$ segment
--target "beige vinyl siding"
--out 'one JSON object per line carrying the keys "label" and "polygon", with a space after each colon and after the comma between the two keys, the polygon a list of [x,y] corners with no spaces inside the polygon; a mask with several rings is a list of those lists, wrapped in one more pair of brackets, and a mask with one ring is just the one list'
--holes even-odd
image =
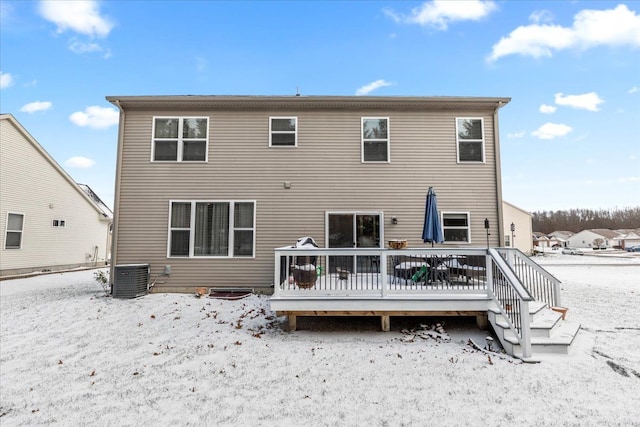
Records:
{"label": "beige vinyl siding", "polygon": [[[486,245],[484,219],[488,218],[495,227],[491,239],[493,246],[499,243],[496,171],[493,138],[493,109],[446,110],[314,109],[309,108],[225,110],[209,109],[157,109],[145,111],[127,109],[121,169],[122,173],[117,244],[117,264],[150,262],[153,275],[161,275],[165,265],[172,265],[171,276],[158,278],[158,289],[174,290],[181,287],[204,286],[269,286],[273,280],[273,248],[293,244],[298,237],[311,235],[320,246],[325,246],[325,211],[381,211],[385,214],[384,239],[406,238],[413,247],[423,245],[421,238],[425,196],[429,185],[436,189],[440,211],[470,211],[472,246]],[[170,199],[189,200],[256,200],[256,255],[254,259],[189,259],[167,258],[168,211]],[[171,116],[209,116],[208,163],[150,163],[152,117]],[[391,163],[361,163],[361,117],[389,116]],[[485,164],[457,163],[455,117],[483,117],[485,129]],[[298,120],[298,147],[286,149],[269,147],[269,119],[273,116],[296,116]],[[389,224],[392,216],[398,217],[398,225]],[[284,189],[284,182],[291,182],[291,189]]]}
{"label": "beige vinyl siding", "polygon": [[[0,148],[0,275],[8,275],[28,272],[40,269],[57,269],[63,266],[93,265],[94,249],[98,245],[97,265],[104,265],[107,252],[108,228],[109,220],[102,220],[99,213],[75,186],[62,175],[51,162],[10,120],[3,118],[0,122],[1,143]],[[21,249],[5,249],[5,237],[7,212],[15,212],[24,214],[24,224]],[[53,219],[65,220],[65,227],[52,227]]]}

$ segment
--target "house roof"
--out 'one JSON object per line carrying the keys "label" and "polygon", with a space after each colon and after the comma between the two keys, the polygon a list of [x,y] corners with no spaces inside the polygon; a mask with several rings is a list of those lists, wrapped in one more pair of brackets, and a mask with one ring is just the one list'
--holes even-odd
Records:
{"label": "house roof", "polygon": [[575,234],[576,233],[574,233],[570,231],[552,231],[554,232],[548,234],[548,236],[552,236],[557,239],[562,240],[566,240]]}
{"label": "house roof", "polygon": [[430,97],[396,96],[387,97],[375,96],[240,96],[214,95],[171,95],[169,96],[107,96],[106,100],[124,109],[131,108],[154,108],[158,106],[186,107],[215,108],[276,108],[281,107],[294,108],[333,109],[337,108],[350,109],[362,108],[373,109],[392,109],[396,108],[411,109],[427,109],[431,108],[448,109],[465,109],[490,108],[497,109],[510,102],[511,98],[505,97]]}
{"label": "house roof", "polygon": [[[73,188],[104,218],[112,218],[113,216],[111,211],[99,198],[93,191],[89,189],[95,197],[91,196],[79,185],[71,178],[68,174],[49,154],[24,127],[20,123],[12,114],[0,114],[0,120],[5,120],[12,124],[23,136],[42,156],[70,185]],[[101,202],[97,203],[95,198]]]}
{"label": "house roof", "polygon": [[523,209],[515,205],[504,200],[503,199],[503,204],[505,204],[509,206],[514,209],[526,214],[529,216],[533,216],[532,215],[530,212]]}
{"label": "house roof", "polygon": [[113,213],[111,210],[99,197],[88,185],[78,183],[77,185],[82,189],[103,212],[103,216],[111,218],[113,217]]}
{"label": "house roof", "polygon": [[590,231],[596,234],[600,235],[609,239],[613,239],[618,237],[622,234],[621,233],[608,229],[591,229],[587,230]]}

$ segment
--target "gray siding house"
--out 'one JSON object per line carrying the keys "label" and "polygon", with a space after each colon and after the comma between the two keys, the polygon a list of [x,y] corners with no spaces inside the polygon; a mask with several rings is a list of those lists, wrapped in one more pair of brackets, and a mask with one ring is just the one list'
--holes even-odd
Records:
{"label": "gray siding house", "polygon": [[[498,127],[498,112],[511,98],[493,97],[362,97],[340,96],[107,96],[107,100],[120,109],[112,265],[149,264],[156,291],[190,292],[197,287],[243,287],[270,292],[274,279],[274,248],[294,245],[299,237],[311,236],[320,248],[384,248],[389,239],[407,239],[410,247],[432,247],[421,240],[427,189],[435,187],[445,240],[435,247],[449,248],[498,246],[503,242],[501,181]],[[490,230],[485,229],[485,219],[489,220]]]}

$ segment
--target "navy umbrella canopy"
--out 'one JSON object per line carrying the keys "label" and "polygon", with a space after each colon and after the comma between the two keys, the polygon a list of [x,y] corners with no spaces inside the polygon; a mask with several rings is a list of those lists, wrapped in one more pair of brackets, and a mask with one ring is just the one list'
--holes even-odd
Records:
{"label": "navy umbrella canopy", "polygon": [[436,194],[432,187],[429,188],[426,198],[425,217],[422,236],[424,243],[431,242],[433,247],[433,243],[442,243],[444,240],[437,205],[437,199]]}

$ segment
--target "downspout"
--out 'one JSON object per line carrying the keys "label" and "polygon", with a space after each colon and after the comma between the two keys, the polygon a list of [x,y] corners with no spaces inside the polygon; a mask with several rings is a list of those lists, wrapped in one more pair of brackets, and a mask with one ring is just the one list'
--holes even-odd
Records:
{"label": "downspout", "polygon": [[114,274],[117,257],[118,226],[119,218],[120,191],[121,185],[121,173],[124,133],[125,117],[125,113],[118,99],[113,101],[120,111],[117,149],[116,170],[115,181],[113,222],[111,240],[111,253],[110,272],[109,276],[111,289],[113,290],[113,286]]}
{"label": "downspout", "polygon": [[501,168],[500,146],[499,137],[498,111],[503,105],[502,101],[499,101],[494,111],[493,118],[494,149],[496,166],[496,198],[498,202],[497,210],[498,222],[498,247],[502,247],[504,242],[503,209],[502,187]]}

